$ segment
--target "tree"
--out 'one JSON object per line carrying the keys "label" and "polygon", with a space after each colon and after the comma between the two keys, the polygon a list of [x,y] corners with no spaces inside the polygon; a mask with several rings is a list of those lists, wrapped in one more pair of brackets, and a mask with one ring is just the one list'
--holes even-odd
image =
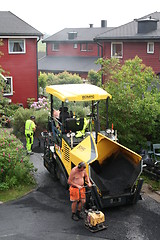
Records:
{"label": "tree", "polygon": [[97,86],[101,86],[101,78],[100,74],[97,74],[97,72],[93,70],[90,70],[88,73],[88,77],[87,77],[90,83]]}
{"label": "tree", "polygon": [[43,91],[43,95],[44,95],[46,86],[48,85],[65,84],[81,83],[83,82],[80,76],[76,74],[71,74],[67,72],[63,72],[58,74],[51,73],[45,74],[47,73],[40,73],[39,78],[38,76],[39,87],[41,87]]}
{"label": "tree", "polygon": [[[42,82],[46,82],[46,85],[50,85],[67,84],[78,84],[83,83],[83,82],[82,78],[78,75],[76,74],[72,74],[65,71],[66,72],[58,73],[60,74],[48,73],[49,74],[44,73],[40,73],[39,80],[39,86],[40,84],[40,80],[42,84]],[[74,112],[79,115],[79,114],[82,115],[82,111],[83,109],[83,114],[88,111],[87,105],[85,101],[84,103],[66,103],[70,110],[71,110]],[[54,107],[55,105],[58,110],[61,106],[61,101],[57,98],[53,96]],[[43,86],[47,87],[45,85],[45,84]],[[45,95],[47,96],[46,92]]]}
{"label": "tree", "polygon": [[[3,73],[5,72],[2,68],[0,64],[0,111],[3,112],[4,104],[6,104],[6,101],[8,104],[8,100],[7,102],[6,100],[3,96],[4,88],[6,88],[6,83],[5,79],[2,74]],[[3,44],[2,40],[0,40],[0,46],[4,45]],[[0,58],[3,54],[0,50]]]}
{"label": "tree", "polygon": [[[4,83],[5,85],[4,78],[3,80],[1,73],[3,72],[3,68],[2,70],[1,66],[0,64],[0,103],[2,101],[3,95]],[[2,40],[0,40],[0,46],[4,45],[3,44]],[[2,53],[0,50],[0,58],[2,54]]]}
{"label": "tree", "polygon": [[41,87],[42,91],[43,96],[44,94],[44,92],[46,87],[47,81],[47,74],[45,73],[40,73],[39,77],[38,78],[39,90],[39,92]]}
{"label": "tree", "polygon": [[[114,122],[114,128],[118,130],[118,136],[120,143],[136,151],[139,151],[141,147],[145,147],[146,142],[149,140],[153,142],[159,141],[159,134],[160,133],[156,132],[159,124],[160,108],[160,92],[158,91],[157,84],[159,84],[159,80],[151,68],[144,65],[141,59],[136,56],[134,59],[125,61],[125,63],[121,66],[119,60],[116,60],[117,64],[115,68],[112,68],[113,64],[116,61],[113,59],[107,59],[107,65],[106,69],[104,64],[101,71],[104,75],[110,73],[109,77],[109,81],[105,81],[105,87],[108,92],[112,95],[112,99],[109,105],[109,119],[110,123]],[[103,106],[101,110],[103,111]],[[105,63],[105,60],[102,61]]]}

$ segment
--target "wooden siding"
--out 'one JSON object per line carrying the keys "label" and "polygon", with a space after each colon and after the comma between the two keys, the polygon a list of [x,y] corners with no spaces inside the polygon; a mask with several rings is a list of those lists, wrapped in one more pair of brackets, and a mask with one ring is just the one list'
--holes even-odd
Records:
{"label": "wooden siding", "polygon": [[143,60],[143,63],[147,66],[151,66],[155,72],[156,74],[160,72],[160,63],[159,59],[160,49],[160,43],[156,42],[154,44],[154,53],[147,53],[147,42],[138,43],[138,42],[136,43],[123,43],[123,59],[125,60],[131,58],[131,59],[135,57],[136,55]]}
{"label": "wooden siding", "polygon": [[27,105],[27,98],[35,98],[36,102],[37,100],[37,51],[36,46],[37,42],[36,39],[27,39],[25,40],[26,46],[26,53],[24,54],[9,54],[8,51],[8,39],[3,39],[4,46],[0,47],[0,51],[4,54],[0,59],[0,64],[2,68],[6,71],[5,76],[12,76],[13,78],[13,96],[9,96],[13,103],[22,103],[25,108]]}
{"label": "wooden siding", "polygon": [[92,51],[81,51],[80,48],[80,43],[77,43],[77,48],[74,48],[74,43],[59,43],[59,50],[57,51],[52,51],[52,43],[47,43],[47,55],[52,56],[83,56],[81,57],[86,56],[92,57],[93,56],[98,56],[98,47],[96,43],[92,43],[93,49]]}
{"label": "wooden siding", "polygon": [[[123,64],[125,60],[129,59],[133,59],[136,55],[143,60],[143,63],[147,66],[148,66],[152,67],[156,74],[160,73],[160,44],[159,42],[155,42],[154,45],[154,52],[153,54],[149,53],[147,53],[147,42],[123,42],[123,56],[122,60],[121,58]],[[104,54],[105,58],[110,58],[111,56],[111,43],[105,43],[104,46]]]}

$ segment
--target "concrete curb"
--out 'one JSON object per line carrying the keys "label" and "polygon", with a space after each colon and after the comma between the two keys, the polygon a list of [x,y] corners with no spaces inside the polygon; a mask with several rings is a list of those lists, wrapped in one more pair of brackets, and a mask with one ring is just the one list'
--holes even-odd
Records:
{"label": "concrete curb", "polygon": [[154,192],[160,196],[160,191],[156,191]]}

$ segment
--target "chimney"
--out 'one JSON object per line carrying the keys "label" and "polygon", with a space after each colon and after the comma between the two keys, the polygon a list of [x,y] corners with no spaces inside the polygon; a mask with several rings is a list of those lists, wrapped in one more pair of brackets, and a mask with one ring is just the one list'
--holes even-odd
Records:
{"label": "chimney", "polygon": [[137,20],[138,24],[138,33],[143,33],[141,34],[145,33],[148,33],[152,31],[157,30],[157,23],[159,20],[151,18],[152,17],[148,17],[150,18],[142,19]]}
{"label": "chimney", "polygon": [[90,28],[93,28],[93,24],[89,24]]}
{"label": "chimney", "polygon": [[106,28],[107,26],[107,20],[101,20],[101,28]]}

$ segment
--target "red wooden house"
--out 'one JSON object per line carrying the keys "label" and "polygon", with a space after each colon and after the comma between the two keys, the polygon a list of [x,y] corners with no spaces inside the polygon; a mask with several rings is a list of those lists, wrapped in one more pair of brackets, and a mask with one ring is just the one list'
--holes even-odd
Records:
{"label": "red wooden house", "polygon": [[27,98],[35,98],[37,101],[38,89],[38,75],[37,52],[37,42],[43,34],[22,20],[12,13],[8,11],[0,11],[0,38],[3,44],[0,48],[0,50],[3,54],[0,59],[0,64],[2,69],[5,70],[4,76],[6,77],[9,88],[4,94],[4,96],[8,97],[13,103],[17,103],[22,104],[25,108],[27,105]]}
{"label": "red wooden house", "polygon": [[135,20],[119,27],[113,29],[107,32],[96,37],[95,39],[98,43],[102,45],[103,53],[103,58],[112,58],[110,57],[119,58],[123,62],[128,59],[133,59],[136,55],[143,60],[143,63],[147,66],[151,66],[157,75],[160,75],[160,12],[155,12],[139,19],[135,19]]}
{"label": "red wooden house", "polygon": [[140,57],[147,66],[151,66],[158,76],[160,73],[160,12],[156,12],[138,19],[137,19],[124,25],[114,28],[110,28],[106,27],[106,20],[102,20],[101,24],[101,28],[94,28],[92,24],[89,28],[67,28],[43,40],[46,44],[46,56],[40,60],[38,67],[40,71],[57,73],[65,71],[65,70],[73,73],[77,73],[82,77],[86,78],[88,71],[92,69],[96,71],[100,70],[100,66],[95,64],[95,62],[99,57],[110,58],[115,57],[121,59],[122,63],[126,60],[134,58],[136,55]]}
{"label": "red wooden house", "polygon": [[66,28],[55,34],[43,40],[46,44],[46,56],[40,59],[38,63],[38,67],[39,71],[44,72],[50,72],[57,73],[65,71],[72,73],[76,73],[85,78],[87,77],[88,73],[91,69],[98,71],[100,68],[100,66],[96,65],[95,62],[101,55],[101,49],[97,43],[93,41],[96,36],[105,32],[112,28],[107,28],[107,24],[106,20],[101,20],[101,27],[97,28],[94,28],[92,23],[88,28]]}

